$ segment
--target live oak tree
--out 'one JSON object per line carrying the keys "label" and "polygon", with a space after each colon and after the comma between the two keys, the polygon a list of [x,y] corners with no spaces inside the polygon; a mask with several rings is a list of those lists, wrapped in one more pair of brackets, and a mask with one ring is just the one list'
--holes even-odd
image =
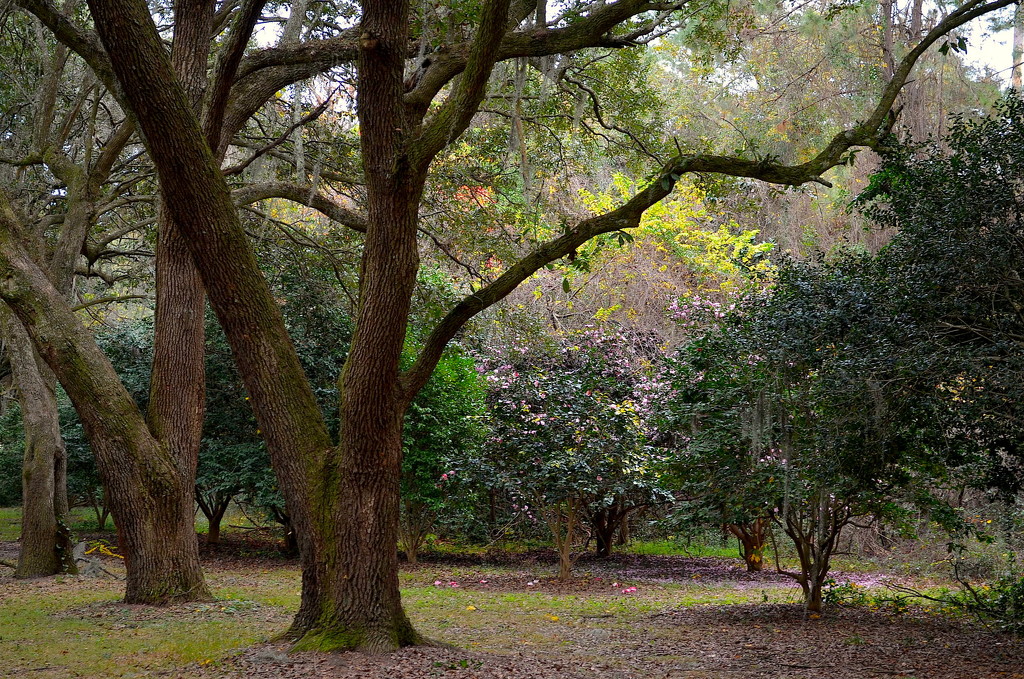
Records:
{"label": "live oak tree", "polygon": [[[119,501],[110,491],[116,513],[150,514],[148,521],[120,521],[128,571],[127,600],[138,603],[209,597],[200,569],[193,527],[193,487],[203,413],[202,324],[204,297],[201,284],[165,210],[152,220],[154,196],[146,195],[147,165],[139,162],[134,129],[109,91],[114,88],[107,62],[94,37],[83,33],[49,4],[26,2],[22,5],[51,27],[60,42],[52,58],[40,57],[44,67],[30,117],[18,106],[10,106],[10,148],[0,162],[17,170],[10,203],[12,222],[20,222],[19,238],[59,290],[67,294],[76,271],[111,282],[119,278],[101,265],[111,254],[111,245],[130,234],[141,234],[151,222],[158,221],[155,346],[146,419],[149,430],[175,461],[173,473],[161,481],[166,487],[151,493],[152,507]],[[45,575],[74,565],[59,557],[70,553],[60,518],[67,506],[53,377],[40,359],[33,360],[29,337],[16,319],[6,325],[21,398],[32,401],[25,421],[26,441],[24,525],[19,576]],[[172,62],[196,105],[207,87],[207,64],[215,33],[227,31],[229,14],[214,15],[212,3],[179,3]],[[234,195],[242,206],[271,197],[282,197],[339,215],[338,206],[315,191],[281,181],[244,184]],[[217,84],[231,79],[233,58],[246,43],[249,28],[242,25],[220,44],[219,71],[209,78]],[[211,137],[224,128],[227,137],[247,116],[236,112],[224,126],[219,126],[227,108],[226,91],[203,109]],[[279,87],[280,73],[256,80],[263,97],[251,93],[241,106],[250,113]],[[32,70],[32,63],[11,61],[11,73],[22,76]],[[16,14],[9,23],[33,32],[35,25]],[[33,204],[53,202],[53,210],[35,217]],[[149,207],[149,215],[132,215],[131,205]],[[36,185],[22,180],[26,175],[42,186],[34,196],[29,189]]]}
{"label": "live oak tree", "polygon": [[[954,11],[907,54],[869,118],[832,138],[817,155],[802,164],[684,153],[662,163],[655,179],[616,209],[571,223],[456,304],[424,341],[418,358],[406,371],[399,368],[419,261],[417,230],[423,190],[435,158],[469,128],[484,98],[496,62],[571,54],[591,48],[631,49],[697,10],[691,4],[637,0],[565,6],[563,16],[546,17],[546,4],[486,1],[465,14],[465,32],[416,64],[416,78],[407,78],[407,64],[428,32],[426,23],[417,28],[408,1],[368,2],[358,13],[358,24],[323,39],[259,50],[243,58],[243,48],[265,3],[248,1],[225,8],[235,28],[210,87],[205,129],[155,27],[149,7],[141,0],[90,0],[89,7],[97,35],[83,30],[42,0],[22,1],[117,90],[134,117],[158,173],[164,210],[181,234],[237,360],[299,538],[303,575],[302,602],[291,629],[299,648],[384,650],[421,641],[401,607],[398,589],[396,541],[403,413],[453,338],[473,316],[502,299],[542,266],[568,255],[592,237],[636,226],[644,211],[668,195],[681,174],[692,172],[717,172],[788,185],[824,180],[820,175],[848,158],[851,147],[874,145],[891,121],[890,109],[917,58],[949,30],[1010,2],[972,0]],[[232,136],[209,124],[211,110],[230,130],[283,86],[340,63],[355,64],[358,77],[357,109],[366,212],[347,221],[364,234],[354,337],[339,383],[340,433],[333,441],[288,337],[278,306],[257,265],[217,160]],[[162,515],[156,498],[177,492],[174,479],[180,461],[145,423],[104,358],[66,304],[25,251],[18,218],[4,205],[0,211],[0,290],[75,403],[119,506],[119,525],[129,550],[150,555],[161,520],[176,521],[174,514]],[[214,3],[196,3],[208,16]]]}
{"label": "live oak tree", "polygon": [[[104,192],[104,185],[132,170],[121,154],[133,137],[133,127],[102,107],[103,90],[83,64],[74,62],[65,46],[46,41],[31,45],[32,24],[24,16],[7,16],[3,22],[4,78],[7,82],[2,116],[5,129],[5,150],[0,156],[0,169],[7,185],[15,188],[20,197],[22,221],[30,254],[56,288],[69,299],[76,273],[108,277],[97,262],[110,254],[110,244],[120,232],[119,226],[93,232],[95,223],[112,209],[112,198]],[[75,570],[65,521],[68,510],[66,451],[59,424],[55,377],[39,356],[24,329],[4,305],[0,307],[0,325],[23,417],[25,451],[22,472],[23,521],[17,577],[35,577]],[[18,100],[16,92],[30,90],[28,101]],[[79,253],[87,253],[85,267]],[[54,191],[54,183],[64,190]]]}

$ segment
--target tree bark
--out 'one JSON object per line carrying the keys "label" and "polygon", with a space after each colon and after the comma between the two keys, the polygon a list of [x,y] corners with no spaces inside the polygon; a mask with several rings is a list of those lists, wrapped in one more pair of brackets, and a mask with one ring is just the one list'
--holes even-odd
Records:
{"label": "tree bark", "polygon": [[[61,436],[54,380],[44,378],[49,371],[38,356],[24,327],[5,305],[0,305],[0,320],[6,339],[20,406],[25,436],[25,447],[22,477],[22,493],[23,501],[21,547],[15,577],[30,578],[47,576],[62,572],[77,573],[72,554],[70,533],[66,524],[67,509],[66,482],[66,456]],[[58,493],[57,484],[64,481],[66,491]]]}
{"label": "tree bark", "polygon": [[109,497],[128,573],[125,600],[130,603],[161,603],[205,596],[205,585],[190,566],[192,557],[176,548],[185,542],[166,528],[180,524],[176,506],[169,509],[163,499],[177,492],[178,472],[176,462],[149,432],[133,399],[124,388],[108,360],[66,302],[16,238],[19,224],[5,196],[0,192],[0,293],[28,332],[43,359],[59,377],[77,411],[97,459],[100,474]]}
{"label": "tree bark", "polygon": [[1013,23],[1012,58],[1011,85],[1013,89],[1019,93],[1022,91],[1022,62],[1024,62],[1024,6],[1019,1],[1015,7]]}
{"label": "tree bark", "polygon": [[[167,541],[173,541],[172,549],[181,555],[176,567],[189,571],[182,581],[189,583],[190,591],[174,595],[178,600],[192,595],[198,599],[210,598],[208,588],[194,584],[204,582],[194,524],[195,483],[205,407],[204,322],[205,296],[201,280],[190,253],[166,205],[162,203],[159,211],[156,256],[156,306],[154,324],[154,354],[151,373],[147,423],[150,431],[176,462],[177,473],[171,482],[174,490],[163,497]],[[209,0],[178,0],[175,4],[175,31],[171,55],[173,65],[194,110],[198,110],[205,89],[215,4]],[[174,582],[175,574],[154,572],[146,575],[148,579]],[[148,561],[138,564],[145,567],[160,567],[167,562]]]}
{"label": "tree bark", "polygon": [[727,524],[726,529],[736,537],[739,541],[743,558],[749,572],[760,572],[764,568],[763,555],[766,544],[765,535],[766,522],[762,519],[757,519],[749,524]]}

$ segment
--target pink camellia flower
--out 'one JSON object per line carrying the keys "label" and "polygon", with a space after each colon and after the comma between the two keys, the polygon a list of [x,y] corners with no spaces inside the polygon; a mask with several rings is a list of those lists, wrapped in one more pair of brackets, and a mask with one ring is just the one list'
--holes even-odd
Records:
{"label": "pink camellia flower", "polygon": [[440,586],[443,584],[442,581],[438,580],[437,579],[434,583],[435,586]]}
{"label": "pink camellia flower", "polygon": [[630,587],[629,587],[622,589],[622,593],[632,593],[637,591],[637,588],[634,586]]}
{"label": "pink camellia flower", "polygon": [[601,481],[604,479],[600,476],[597,476],[596,479],[597,481]]}
{"label": "pink camellia flower", "polygon": [[455,588],[459,587],[459,584],[457,582],[453,581],[449,583],[449,587]]}

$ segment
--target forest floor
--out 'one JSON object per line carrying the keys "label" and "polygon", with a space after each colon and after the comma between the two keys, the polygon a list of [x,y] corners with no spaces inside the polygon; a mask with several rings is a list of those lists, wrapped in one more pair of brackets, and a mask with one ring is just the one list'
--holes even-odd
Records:
{"label": "forest floor", "polygon": [[[493,558],[438,556],[425,563],[403,566],[401,578],[406,609],[419,631],[445,645],[409,648],[390,655],[288,653],[288,645],[272,640],[285,629],[298,604],[300,581],[298,564],[248,542],[232,542],[204,552],[204,563],[216,602],[158,608],[119,604],[123,583],[115,577],[61,577],[27,581],[14,581],[10,569],[0,568],[0,676],[47,679],[60,677],[279,678],[332,677],[342,679],[497,678],[769,678],[826,677],[840,679],[890,678],[947,679],[1024,676],[1024,639],[988,630],[967,619],[955,619],[934,608],[910,607],[900,612],[884,605],[832,606],[820,619],[806,616],[792,580],[774,573],[747,574],[734,559],[623,555],[608,560],[582,559],[570,584],[556,582],[551,555],[542,551]],[[881,592],[890,578],[879,572],[836,573],[836,581],[856,583],[862,590]],[[0,559],[16,558],[17,543],[0,542]],[[124,572],[117,557],[105,556],[102,563],[115,576]],[[934,582],[903,579],[902,584],[928,589]]]}

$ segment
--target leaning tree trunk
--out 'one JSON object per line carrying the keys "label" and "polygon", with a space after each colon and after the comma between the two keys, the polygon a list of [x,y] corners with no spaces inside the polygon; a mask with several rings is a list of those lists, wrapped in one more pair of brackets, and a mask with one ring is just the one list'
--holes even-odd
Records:
{"label": "leaning tree trunk", "polygon": [[169,507],[165,500],[181,491],[177,462],[162,444],[153,437],[137,407],[108,360],[57,289],[27,253],[16,236],[20,226],[4,194],[0,195],[0,293],[29,333],[40,354],[60,380],[75,407],[97,459],[98,468],[109,497],[127,570],[126,601],[137,603],[160,603],[195,598],[202,585],[192,578],[191,555],[178,548],[179,540],[168,539],[168,527],[180,524],[177,503]]}

